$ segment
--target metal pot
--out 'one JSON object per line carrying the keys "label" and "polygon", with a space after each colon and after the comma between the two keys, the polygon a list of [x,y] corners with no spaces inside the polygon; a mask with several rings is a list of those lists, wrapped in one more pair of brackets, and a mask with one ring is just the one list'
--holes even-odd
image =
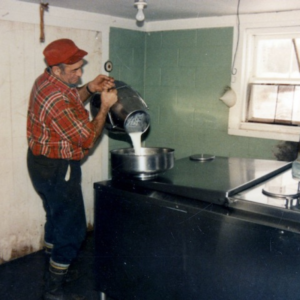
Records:
{"label": "metal pot", "polygon": [[111,150],[111,164],[113,172],[119,174],[124,174],[135,177],[141,179],[149,179],[155,177],[160,173],[164,172],[169,169],[173,168],[174,164],[174,149],[153,147],[154,148],[141,148],[141,154],[136,155],[133,148],[126,148]]}
{"label": "metal pot", "polygon": [[[149,128],[150,124],[150,117],[147,111],[148,108],[145,102],[139,94],[128,85],[121,81],[115,81],[115,86],[117,90],[118,94],[118,101],[111,108],[106,119],[105,128],[110,131],[116,133],[124,133],[141,132],[145,132]],[[101,104],[101,94],[97,94],[99,93],[93,95],[90,102],[91,106],[91,114],[95,117],[99,111]]]}

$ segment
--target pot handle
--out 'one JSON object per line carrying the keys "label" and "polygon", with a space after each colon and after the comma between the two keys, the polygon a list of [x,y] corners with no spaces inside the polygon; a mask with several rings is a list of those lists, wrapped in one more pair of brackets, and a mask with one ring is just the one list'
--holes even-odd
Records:
{"label": "pot handle", "polygon": [[143,98],[142,98],[138,92],[136,92],[140,100],[143,104],[145,107],[145,108],[149,109],[146,103]]}
{"label": "pot handle", "polygon": [[111,115],[110,110],[108,113],[108,117],[110,122],[112,126],[112,128],[115,128],[116,126],[113,121],[113,119]]}

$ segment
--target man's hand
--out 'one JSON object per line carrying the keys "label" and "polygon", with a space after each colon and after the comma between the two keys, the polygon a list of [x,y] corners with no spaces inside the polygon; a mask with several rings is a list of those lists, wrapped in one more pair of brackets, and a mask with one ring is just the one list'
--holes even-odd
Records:
{"label": "man's hand", "polygon": [[101,108],[99,109],[103,109],[105,111],[109,111],[110,108],[116,103],[118,99],[117,96],[117,90],[115,89],[104,89],[101,94]]}
{"label": "man's hand", "polygon": [[114,78],[104,75],[98,75],[96,78],[88,83],[88,88],[92,93],[99,92],[103,92],[104,90],[108,90],[115,87],[114,80]]}
{"label": "man's hand", "polygon": [[94,126],[96,134],[96,138],[100,136],[103,130],[107,115],[111,107],[112,106],[116,103],[118,99],[117,96],[117,90],[115,89],[108,89],[110,90],[105,89],[101,94],[101,104],[100,109],[98,113],[94,118],[92,122]]}

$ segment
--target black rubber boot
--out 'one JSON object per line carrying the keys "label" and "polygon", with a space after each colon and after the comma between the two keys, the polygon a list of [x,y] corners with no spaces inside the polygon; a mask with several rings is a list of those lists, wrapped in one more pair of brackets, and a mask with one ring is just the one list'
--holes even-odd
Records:
{"label": "black rubber boot", "polygon": [[[75,268],[72,264],[68,269],[68,270],[65,276],[64,277],[64,281],[65,283],[69,283],[78,279],[82,277],[83,275],[79,273],[79,272],[76,267]],[[49,268],[51,256],[52,248],[46,247],[45,245],[44,249],[44,253],[45,267],[47,269]],[[46,277],[45,280],[46,282]]]}
{"label": "black rubber boot", "polygon": [[70,269],[66,275],[65,274],[64,282],[66,283],[70,283],[81,278],[83,275],[79,273],[79,271],[75,269],[71,269],[71,271]]}
{"label": "black rubber boot", "polygon": [[46,271],[45,278],[45,287],[43,296],[43,300],[82,300],[86,299],[85,296],[76,294],[74,293],[67,293],[64,289],[64,284],[69,280],[66,280],[67,276],[67,270],[58,270],[54,268],[50,264],[49,270]]}
{"label": "black rubber boot", "polygon": [[45,278],[45,289],[43,297],[44,300],[67,300],[64,296],[63,289],[63,284],[65,279],[66,273],[60,273],[57,274],[50,271],[46,271]]}

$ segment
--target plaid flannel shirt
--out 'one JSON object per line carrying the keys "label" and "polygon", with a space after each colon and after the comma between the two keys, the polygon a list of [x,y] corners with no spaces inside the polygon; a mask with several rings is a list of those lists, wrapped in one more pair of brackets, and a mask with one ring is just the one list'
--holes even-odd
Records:
{"label": "plaid flannel shirt", "polygon": [[84,107],[76,87],[70,87],[55,77],[51,75],[47,68],[45,71],[35,82],[31,92],[27,120],[27,137],[29,146],[34,155],[43,155],[50,158],[55,158],[75,160],[80,160],[87,154],[96,137],[96,135],[93,124],[89,121],[89,113]]}

